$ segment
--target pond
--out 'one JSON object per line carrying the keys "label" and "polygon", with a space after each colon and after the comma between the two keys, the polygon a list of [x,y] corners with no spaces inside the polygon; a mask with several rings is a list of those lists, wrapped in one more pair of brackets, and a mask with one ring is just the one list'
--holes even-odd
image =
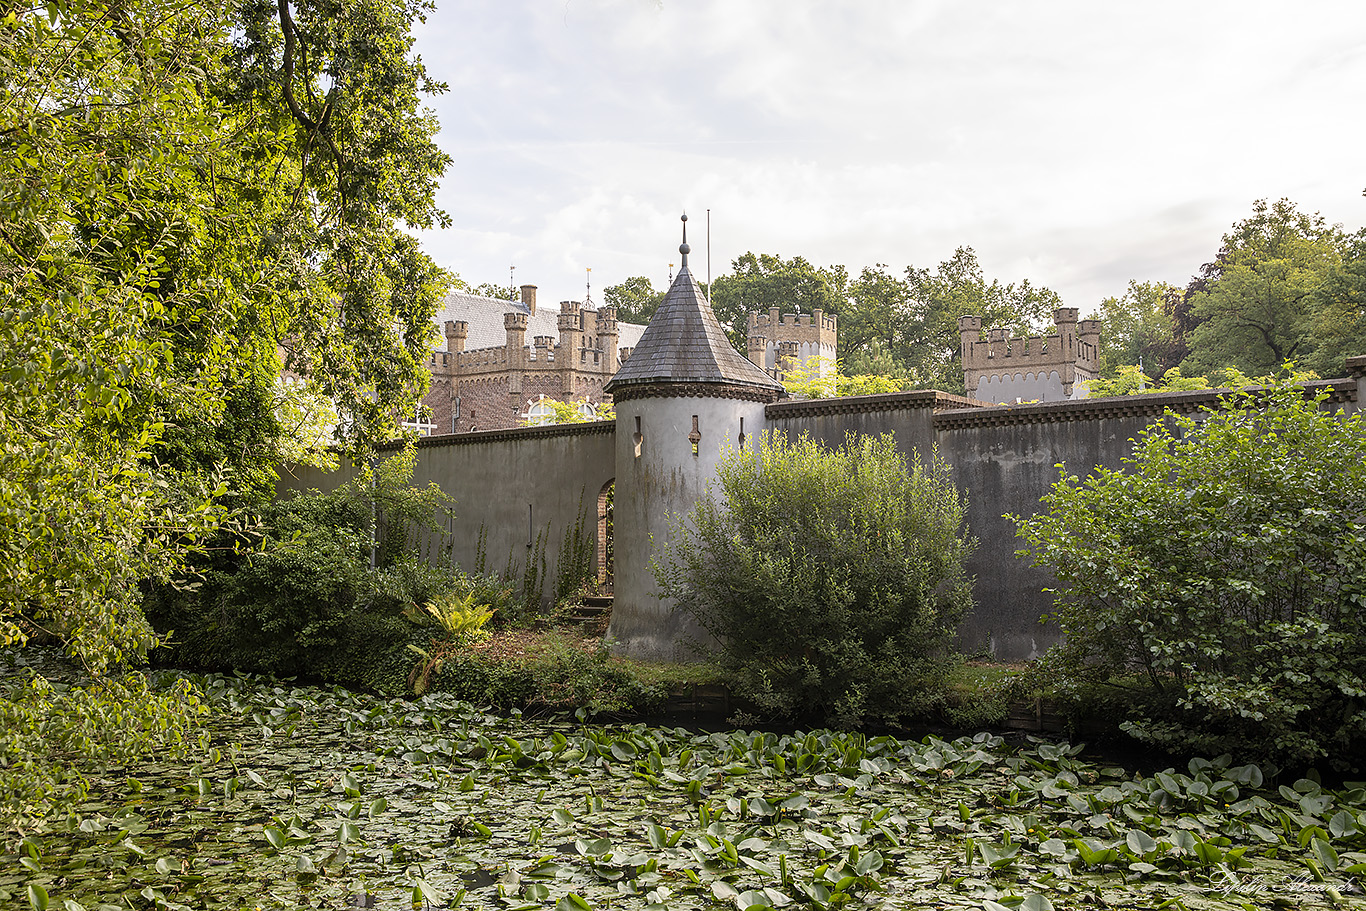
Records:
{"label": "pond", "polygon": [[237,677],[197,677],[213,708],[214,749],[198,764],[152,762],[103,770],[71,820],[8,844],[0,879],[3,907],[80,909],[475,908],[507,909],[866,908],[1157,908],[1366,907],[1355,877],[1366,869],[1366,787],[1328,788],[1312,780],[1267,782],[1258,768],[1222,759],[1147,776],[1085,760],[1078,745],[1038,741],[1013,746],[993,735],[914,741],[826,731],[701,733],[677,728],[596,725],[573,719],[535,720],[491,714],[438,694],[408,702]]}

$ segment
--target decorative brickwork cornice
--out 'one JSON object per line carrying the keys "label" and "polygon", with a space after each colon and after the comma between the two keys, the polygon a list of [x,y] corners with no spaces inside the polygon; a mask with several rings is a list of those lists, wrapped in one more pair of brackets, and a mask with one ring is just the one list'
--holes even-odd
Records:
{"label": "decorative brickwork cornice", "polygon": [[647,384],[622,384],[614,386],[611,392],[614,403],[618,404],[633,399],[666,397],[673,398],[719,398],[771,403],[778,399],[781,394],[779,390],[745,384],[717,383],[667,383],[655,381]]}
{"label": "decorative brickwork cornice", "polygon": [[[531,440],[547,438],[586,435],[613,434],[615,430],[615,420],[596,421],[501,429],[421,437],[416,440],[416,445],[419,449],[513,440]],[[387,451],[403,449],[404,441],[393,441],[377,448]]]}
{"label": "decorative brickwork cornice", "polygon": [[1346,367],[1349,377],[1356,378],[1366,375],[1366,355],[1360,355],[1347,358],[1346,363]]}
{"label": "decorative brickwork cornice", "polygon": [[917,408],[929,408],[936,412],[943,410],[980,407],[990,407],[971,399],[932,390],[917,390],[905,392],[861,396],[778,402],[765,408],[765,417],[771,420],[815,416],[860,413]]}
{"label": "decorative brickwork cornice", "polygon": [[[934,417],[935,430],[964,429],[974,427],[1103,420],[1135,417],[1150,419],[1159,417],[1167,411],[1184,414],[1215,408],[1221,400],[1235,391],[1230,389],[1219,389],[1098,398],[1073,401],[992,406],[970,410],[955,410],[936,413]],[[1356,401],[1355,383],[1345,380],[1323,380],[1305,384],[1305,396],[1327,393],[1327,402],[1337,404]]]}

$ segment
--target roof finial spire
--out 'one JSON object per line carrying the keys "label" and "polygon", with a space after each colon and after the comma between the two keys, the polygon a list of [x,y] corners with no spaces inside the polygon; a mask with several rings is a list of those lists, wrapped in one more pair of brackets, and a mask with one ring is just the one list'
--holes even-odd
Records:
{"label": "roof finial spire", "polygon": [[687,257],[690,251],[690,247],[687,242],[686,235],[686,225],[688,218],[685,211],[680,218],[683,224],[683,241],[679,248],[679,251],[682,257],[680,268],[687,268]]}

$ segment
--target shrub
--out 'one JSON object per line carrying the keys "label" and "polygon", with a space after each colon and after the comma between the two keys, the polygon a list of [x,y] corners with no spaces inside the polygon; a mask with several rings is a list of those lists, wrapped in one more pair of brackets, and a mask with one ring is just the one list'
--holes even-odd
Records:
{"label": "shrub", "polygon": [[409,487],[413,462],[411,450],[381,462],[358,479],[330,493],[311,492],[273,503],[262,510],[259,545],[243,554],[230,547],[216,549],[197,590],[157,589],[148,600],[148,616],[160,631],[175,629],[171,653],[157,656],[160,661],[211,669],[225,668],[286,676],[310,676],[387,693],[401,693],[414,656],[405,646],[426,637],[401,615],[410,604],[428,601],[452,588],[452,571],[427,565],[410,551],[414,529],[436,530],[435,513],[447,500],[436,487]]}
{"label": "shrub", "polygon": [[921,714],[942,693],[944,676],[955,661],[950,645],[956,623],[970,605],[970,585],[962,564],[972,545],[963,532],[963,504],[942,462],[910,463],[895,449],[892,437],[850,437],[834,451],[804,437],[792,442],[778,434],[762,436],[758,450],[728,454],[719,468],[719,498],[708,496],[673,531],[671,549],[656,570],[662,589],[722,644],[719,660],[742,695],[776,716],[814,715],[838,725]]}
{"label": "shrub", "polygon": [[665,690],[638,679],[628,667],[610,659],[608,642],[601,642],[594,650],[587,650],[557,634],[546,634],[535,648],[516,656],[500,656],[480,650],[447,651],[416,674],[424,687],[454,695],[463,700],[505,708],[525,708],[535,711],[567,712],[582,708],[590,714],[658,709],[664,703]]}
{"label": "shrub", "polygon": [[1274,762],[1304,764],[1326,758],[1344,768],[1357,764],[1366,729],[1366,636],[1361,627],[1366,600],[1366,430],[1359,416],[1335,416],[1292,384],[1227,397],[1222,408],[1194,417],[1171,415],[1141,435],[1123,470],[1097,469],[1084,481],[1065,473],[1043,501],[1047,512],[1015,522],[1035,564],[1048,566],[1060,581],[1054,613],[1067,639],[1045,657],[1046,672],[1077,693],[1117,674],[1138,673],[1149,689],[1136,695],[1126,731],[1169,749],[1257,756]]}

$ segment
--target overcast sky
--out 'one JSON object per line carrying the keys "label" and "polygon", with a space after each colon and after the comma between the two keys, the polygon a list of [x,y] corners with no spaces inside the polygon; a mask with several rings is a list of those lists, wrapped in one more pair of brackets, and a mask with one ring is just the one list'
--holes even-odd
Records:
{"label": "overcast sky", "polygon": [[1135,279],[1183,283],[1217,252],[1221,235],[1261,197],[1286,197],[1355,231],[1366,218],[1366,4],[1359,0],[1267,2],[1028,2],[1021,0],[437,0],[438,8],[417,31],[417,54],[450,91],[432,102],[443,126],[438,142],[453,159],[439,197],[454,226],[422,235],[429,254],[473,284],[488,282],[537,284],[542,302],[583,297],[586,267],[592,269],[593,295],[631,275],[646,275],[661,290],[678,255],[679,213],[688,210],[693,274],[706,278],[706,210],[711,209],[711,272],[719,276],[744,251],[803,256],[817,265],[934,267],[962,244],[975,248],[989,278],[1041,283],[1087,313]]}

